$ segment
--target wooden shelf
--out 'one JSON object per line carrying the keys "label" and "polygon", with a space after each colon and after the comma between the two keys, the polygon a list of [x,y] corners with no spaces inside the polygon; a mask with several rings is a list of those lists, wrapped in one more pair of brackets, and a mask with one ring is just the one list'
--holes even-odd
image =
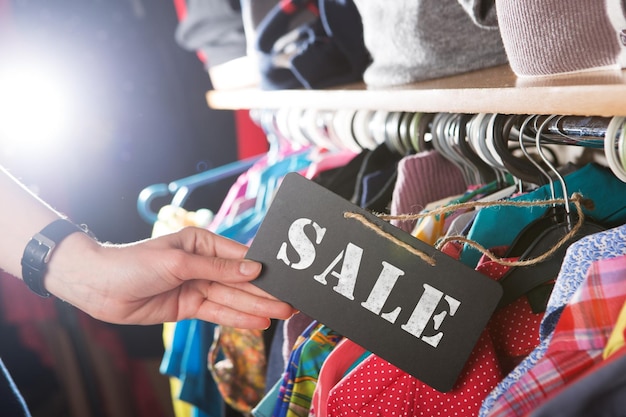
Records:
{"label": "wooden shelf", "polygon": [[323,90],[280,90],[264,91],[252,88],[214,90],[207,93],[209,107],[217,109],[248,109],[294,107],[332,110],[339,109],[359,109],[425,112],[534,114],[561,114],[587,116],[603,116],[626,115],[626,72],[621,70],[597,71],[550,77],[517,78],[507,65],[445,78],[390,88],[373,88],[358,84]]}

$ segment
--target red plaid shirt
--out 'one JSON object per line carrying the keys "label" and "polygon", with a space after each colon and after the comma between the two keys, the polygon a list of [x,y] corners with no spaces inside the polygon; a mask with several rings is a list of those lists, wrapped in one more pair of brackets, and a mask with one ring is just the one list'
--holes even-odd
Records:
{"label": "red plaid shirt", "polygon": [[585,281],[565,308],[555,329],[554,335],[544,357],[517,382],[499,398],[489,412],[488,417],[521,416],[527,414],[594,365],[602,360],[602,352],[613,329],[626,298],[626,256],[598,261],[591,264]]}

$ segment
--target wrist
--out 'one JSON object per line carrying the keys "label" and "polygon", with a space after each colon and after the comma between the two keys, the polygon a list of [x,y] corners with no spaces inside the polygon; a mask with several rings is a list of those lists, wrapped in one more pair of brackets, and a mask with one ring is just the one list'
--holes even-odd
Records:
{"label": "wrist", "polygon": [[50,260],[44,282],[47,290],[58,298],[73,305],[82,305],[85,309],[92,301],[90,297],[94,297],[93,280],[103,281],[95,276],[100,274],[106,265],[103,259],[104,249],[101,243],[84,233],[74,233],[66,238],[59,244]]}

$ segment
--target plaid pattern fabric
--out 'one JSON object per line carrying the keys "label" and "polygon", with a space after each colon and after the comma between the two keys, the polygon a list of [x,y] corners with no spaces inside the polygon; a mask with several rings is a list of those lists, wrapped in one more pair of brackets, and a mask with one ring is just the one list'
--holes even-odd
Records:
{"label": "plaid pattern fabric", "polygon": [[571,301],[575,294],[585,281],[587,273],[592,262],[626,255],[626,226],[620,226],[606,231],[583,237],[569,247],[557,278],[540,327],[540,343],[514,370],[509,373],[487,397],[483,402],[479,415],[481,417],[485,417],[499,398],[543,358],[551,341],[558,320],[564,308]]}
{"label": "plaid pattern fabric", "polygon": [[593,262],[588,270],[585,281],[565,308],[557,324],[554,334],[544,357],[515,384],[508,389],[494,404],[489,413],[488,417],[520,416],[529,413],[565,385],[574,380],[592,366],[602,360],[602,352],[613,329],[626,298],[626,256]]}

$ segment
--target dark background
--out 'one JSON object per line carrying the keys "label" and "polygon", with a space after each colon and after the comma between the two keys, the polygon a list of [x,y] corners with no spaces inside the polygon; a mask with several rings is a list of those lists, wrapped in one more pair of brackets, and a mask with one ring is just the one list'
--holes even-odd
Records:
{"label": "dark background", "polygon": [[[212,110],[207,107],[205,94],[212,86],[204,66],[193,52],[186,51],[176,44],[174,34],[178,23],[173,1],[119,0],[0,0],[0,69],[11,64],[11,54],[17,51],[28,56],[41,68],[62,72],[71,82],[77,101],[71,124],[61,144],[18,146],[0,137],[0,163],[52,205],[78,222],[87,224],[101,241],[128,242],[150,236],[152,226],[139,217],[136,204],[141,189],[152,184],[165,183],[222,165],[237,158],[233,112]],[[47,370],[38,368],[38,362],[11,339],[16,330],[1,327],[0,354],[21,389],[27,393],[33,409],[38,396],[52,395],[48,390],[54,389]],[[162,358],[161,326],[118,326],[108,325],[119,333],[129,354],[134,357]],[[192,209],[203,207],[217,210],[231,183],[226,180],[195,191],[185,208]],[[168,202],[167,198],[154,201],[154,211]],[[34,114],[32,123],[38,122]]]}

